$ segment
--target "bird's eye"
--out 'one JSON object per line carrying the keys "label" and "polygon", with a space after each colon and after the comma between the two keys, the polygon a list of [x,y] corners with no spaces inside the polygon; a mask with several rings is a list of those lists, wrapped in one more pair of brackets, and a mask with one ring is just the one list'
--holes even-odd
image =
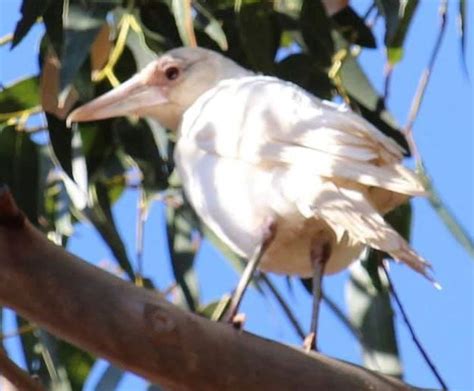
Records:
{"label": "bird's eye", "polygon": [[170,67],[168,67],[165,71],[165,75],[168,80],[173,80],[177,79],[180,74],[180,71],[178,67],[172,66]]}

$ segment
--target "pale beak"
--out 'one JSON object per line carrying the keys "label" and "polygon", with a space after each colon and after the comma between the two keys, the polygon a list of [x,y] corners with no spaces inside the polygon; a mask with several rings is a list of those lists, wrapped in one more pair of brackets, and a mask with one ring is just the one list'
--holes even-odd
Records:
{"label": "pale beak", "polygon": [[141,116],[149,114],[153,107],[164,104],[168,101],[162,88],[156,85],[150,85],[145,82],[145,76],[142,72],[137,74],[127,81],[105,94],[74,110],[67,118],[67,125],[69,126],[74,122],[90,121],[122,116],[133,115]]}

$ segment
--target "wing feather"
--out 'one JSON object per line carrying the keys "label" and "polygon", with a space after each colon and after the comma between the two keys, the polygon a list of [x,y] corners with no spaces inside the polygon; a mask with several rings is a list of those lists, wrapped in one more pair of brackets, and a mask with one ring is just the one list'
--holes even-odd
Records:
{"label": "wing feather", "polygon": [[[333,229],[337,234],[339,239],[346,230],[349,236],[373,248],[386,252],[396,259],[403,262],[432,281],[434,281],[429,273],[430,264],[414,251],[409,245],[383,218],[367,200],[362,192],[341,187],[330,181],[326,181],[313,196],[310,209],[312,213],[323,218]],[[308,214],[308,207],[304,203],[299,205],[302,213]]]}

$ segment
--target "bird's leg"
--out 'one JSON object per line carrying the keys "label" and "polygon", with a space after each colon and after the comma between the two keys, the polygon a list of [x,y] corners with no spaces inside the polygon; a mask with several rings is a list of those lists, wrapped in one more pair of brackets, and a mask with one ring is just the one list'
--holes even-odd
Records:
{"label": "bird's leg", "polygon": [[236,288],[232,296],[228,309],[223,317],[223,320],[229,322],[233,322],[235,318],[244,294],[250,282],[253,277],[263,255],[266,250],[275,236],[276,230],[276,226],[274,220],[272,219],[265,223],[263,230],[262,240],[257,247],[248,262],[244,270]]}
{"label": "bird's leg", "polygon": [[312,288],[313,297],[312,314],[310,332],[305,339],[303,345],[306,351],[317,350],[317,332],[319,313],[321,297],[322,297],[322,281],[326,264],[330,256],[330,245],[327,243],[322,243],[318,241],[312,244],[310,253],[311,263],[313,267]]}

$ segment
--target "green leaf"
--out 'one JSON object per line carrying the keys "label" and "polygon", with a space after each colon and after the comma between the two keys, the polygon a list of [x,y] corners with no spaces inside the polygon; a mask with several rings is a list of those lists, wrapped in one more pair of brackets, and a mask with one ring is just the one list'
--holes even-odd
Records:
{"label": "green leaf", "polygon": [[370,28],[365,23],[364,19],[359,16],[351,7],[346,7],[341,10],[332,16],[332,18],[336,23],[339,31],[347,41],[368,48],[376,48],[376,43],[375,38]]}
{"label": "green leaf", "polygon": [[274,59],[279,46],[281,33],[278,25],[274,17],[272,4],[268,2],[262,2],[242,1],[242,5],[238,11],[238,24],[242,47],[250,64],[253,69],[267,73],[272,73],[273,69]]}
{"label": "green leaf", "polygon": [[48,125],[49,137],[52,150],[53,158],[58,165],[62,168],[69,177],[73,178],[72,167],[72,147],[71,143],[72,139],[72,131],[66,126],[66,122],[49,113],[45,113]]}
{"label": "green leaf", "polygon": [[459,0],[458,21],[458,26],[460,38],[460,45],[462,62],[465,74],[469,77],[469,71],[467,63],[466,48],[466,32],[467,26],[466,21],[467,17],[466,6],[466,0]]}
{"label": "green leaf", "polygon": [[385,37],[384,41],[387,48],[387,57],[389,62],[393,65],[400,61],[403,57],[403,44],[410,25],[419,2],[419,0],[408,0],[404,1],[396,0],[376,0],[375,2],[385,19],[386,29]]}
{"label": "green leaf", "polygon": [[[351,269],[351,276],[347,283],[346,295],[349,317],[355,326],[359,328],[362,334],[364,343],[363,352],[363,362],[366,367],[391,376],[402,377],[402,366],[399,354],[394,323],[394,315],[387,286],[387,280],[379,278],[378,269],[375,269],[381,289],[377,289],[374,285],[374,281],[365,267],[360,264],[355,264]],[[372,265],[373,260],[369,260]]]}
{"label": "green leaf", "polygon": [[57,356],[57,362],[66,369],[67,377],[70,383],[72,390],[82,390],[85,382],[96,360],[91,354],[80,349],[64,341],[58,341]]}
{"label": "green leaf", "polygon": [[193,13],[191,5],[191,0],[171,0],[171,7],[174,15],[177,28],[182,41],[185,46],[196,46],[196,39],[193,26],[193,19],[192,15]]}
{"label": "green leaf", "polygon": [[394,36],[397,29],[399,23],[400,17],[399,13],[401,4],[400,0],[375,0],[375,4],[377,7],[380,13],[385,19],[385,36],[384,41],[386,46],[390,46],[390,43]]}
{"label": "green leaf", "polygon": [[180,46],[181,41],[175,19],[166,2],[148,1],[139,3],[139,9],[140,15],[139,19],[146,34],[147,39],[147,43],[156,53],[173,47]]}
{"label": "green leaf", "polygon": [[131,51],[135,60],[136,65],[138,69],[142,69],[149,63],[157,58],[157,54],[150,49],[147,45],[144,35],[142,31],[137,31],[133,29],[130,29],[127,36],[126,43],[128,47]]}
{"label": "green leaf", "polygon": [[49,6],[46,10],[43,15],[43,19],[47,35],[53,47],[57,57],[59,58],[62,52],[63,42],[63,17],[62,19],[64,2],[63,0],[52,0]]}
{"label": "green leaf", "polygon": [[391,64],[395,64],[401,61],[403,57],[403,48],[399,47],[391,47],[387,48],[387,56],[388,60]]}
{"label": "green leaf", "polygon": [[129,119],[123,118],[119,118],[114,121],[113,128],[120,144],[125,152],[132,157],[140,169],[143,175],[143,185],[147,191],[154,191],[166,189],[168,185],[168,171],[166,163],[160,155],[158,147],[159,143],[158,137],[143,119],[132,124]]}
{"label": "green leaf", "polygon": [[5,87],[0,93],[0,121],[5,121],[8,117],[8,113],[12,113],[30,109],[39,105],[40,103],[39,84],[39,80],[37,76],[32,76],[16,82],[15,83]]}
{"label": "green leaf", "polygon": [[202,30],[213,40],[214,40],[222,51],[226,51],[228,48],[228,44],[226,36],[220,23],[212,14],[211,12],[207,10],[202,3],[197,1],[193,3],[197,13],[195,18],[195,22],[198,28]]}
{"label": "green leaf", "polygon": [[87,209],[85,213],[88,218],[93,224],[103,239],[107,244],[123,271],[127,274],[131,281],[135,281],[135,274],[134,272],[124,244],[116,227],[111,208],[111,204],[107,186],[100,182],[95,182],[91,187],[90,191],[92,195],[92,207]]}
{"label": "green leaf", "polygon": [[332,63],[332,57],[334,53],[334,44],[331,32],[331,23],[329,18],[321,1],[322,0],[304,0],[301,10],[300,17],[301,31],[305,42],[311,54],[316,58],[320,59],[321,63],[326,66],[330,66]]}
{"label": "green leaf", "polygon": [[231,300],[231,296],[227,294],[224,295],[218,300],[213,301],[204,306],[200,307],[197,312],[201,315],[209,319],[216,321],[222,318]]}
{"label": "green leaf", "polygon": [[20,20],[17,24],[15,28],[14,36],[12,42],[12,49],[25,37],[31,28],[36,22],[38,18],[39,18],[43,15],[51,1],[52,0],[23,0],[22,4],[21,9],[22,16]]}
{"label": "green leaf", "polygon": [[349,55],[344,61],[340,71],[341,80],[344,88],[352,100],[356,103],[361,114],[365,118],[384,133],[395,140],[399,145],[403,147],[408,155],[409,149],[406,139],[400,131],[395,120],[389,112],[385,109],[385,105],[383,99],[375,89],[364,72],[356,59]]}
{"label": "green leaf", "polygon": [[197,246],[193,238],[198,223],[197,218],[189,205],[185,204],[177,207],[173,205],[167,205],[167,229],[170,254],[174,276],[180,292],[187,306],[191,311],[195,311],[199,304],[199,296],[197,276],[193,268],[194,260]]}
{"label": "green leaf", "polygon": [[38,217],[39,205],[43,204],[43,194],[40,187],[39,181],[40,173],[39,149],[37,145],[31,141],[28,134],[18,132],[11,126],[0,128],[0,183],[7,184],[10,188],[13,195],[18,205],[22,209],[33,224],[38,224]]}
{"label": "green leaf", "polygon": [[91,46],[105,21],[108,12],[111,8],[110,3],[94,3],[87,7],[78,3],[74,3],[69,6],[67,16],[65,22],[65,30],[64,47],[61,57],[60,90],[62,91],[71,84],[80,68],[88,57]]}
{"label": "green leaf", "polygon": [[95,387],[95,391],[104,391],[115,390],[118,386],[121,381],[122,381],[125,374],[124,370],[121,369],[111,364],[109,364],[99,379]]}
{"label": "green leaf", "polygon": [[412,216],[412,207],[410,202],[401,205],[384,216],[385,220],[404,238],[408,241],[410,241],[411,234]]}
{"label": "green leaf", "polygon": [[321,65],[314,59],[309,54],[299,53],[287,57],[277,64],[276,69],[276,75],[283,79],[291,81],[321,98],[328,99],[332,98],[333,87],[327,73]]}

